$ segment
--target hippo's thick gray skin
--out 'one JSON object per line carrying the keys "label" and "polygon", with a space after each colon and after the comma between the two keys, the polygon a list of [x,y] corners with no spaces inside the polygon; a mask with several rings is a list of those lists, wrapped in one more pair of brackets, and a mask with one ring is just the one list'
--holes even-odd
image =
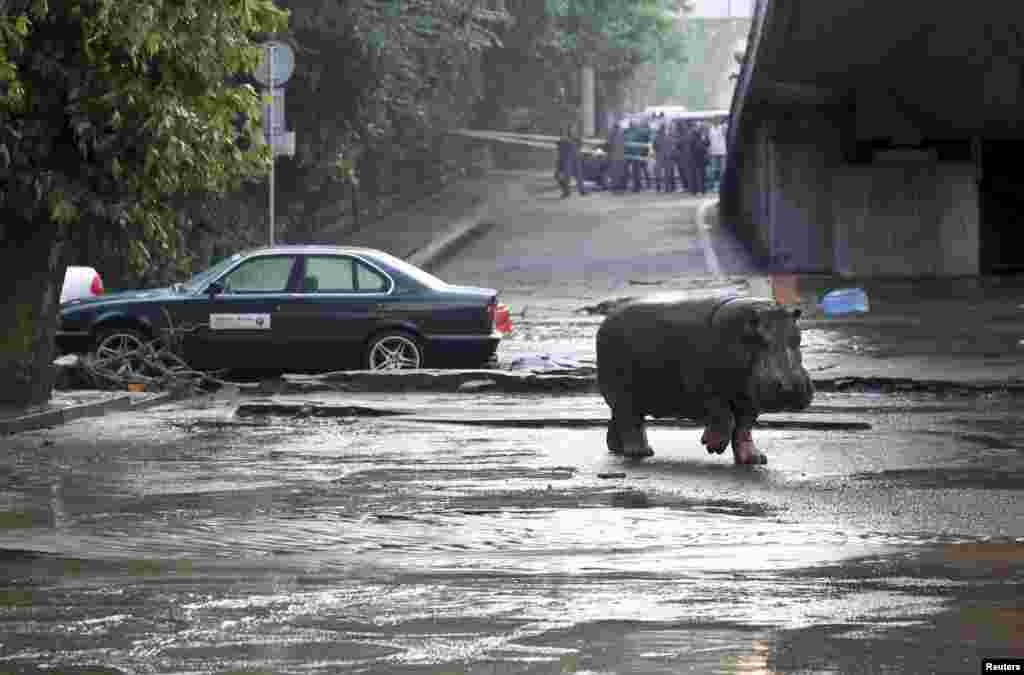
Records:
{"label": "hippo's thick gray skin", "polygon": [[722,453],[731,441],[736,464],[763,464],[767,458],[753,444],[752,429],[760,412],[806,409],[813,399],[813,385],[801,362],[800,330],[795,321],[800,313],[759,298],[736,297],[693,299],[655,297],[634,301],[609,314],[597,332],[598,384],[612,412],[607,435],[608,450],[637,458],[654,454],[647,441],[644,420],[647,414],[657,417],[683,417],[702,421],[707,426],[701,439],[709,452]]}

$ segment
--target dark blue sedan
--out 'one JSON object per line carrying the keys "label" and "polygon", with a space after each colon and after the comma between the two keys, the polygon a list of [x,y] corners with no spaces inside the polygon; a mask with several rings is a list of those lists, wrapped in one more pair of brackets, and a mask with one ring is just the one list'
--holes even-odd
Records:
{"label": "dark blue sedan", "polygon": [[497,302],[497,290],[452,285],[398,258],[374,249],[321,246],[274,246],[233,255],[186,282],[166,288],[115,293],[92,299],[70,301],[61,306],[57,336],[58,349],[63,353],[94,353],[100,358],[121,355],[139,348],[141,343],[163,336],[171,325],[182,339],[185,360],[196,369],[275,369],[320,370],[355,368],[379,370],[483,364],[495,354],[503,330],[508,330],[507,308]]}

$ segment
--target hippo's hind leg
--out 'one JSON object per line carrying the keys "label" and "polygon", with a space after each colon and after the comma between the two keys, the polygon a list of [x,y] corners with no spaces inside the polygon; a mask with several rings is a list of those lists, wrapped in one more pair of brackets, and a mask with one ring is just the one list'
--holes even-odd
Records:
{"label": "hippo's hind leg", "polygon": [[740,402],[734,405],[736,421],[736,427],[732,435],[732,443],[735,465],[755,465],[767,463],[767,456],[756,447],[752,437],[752,432],[758,413],[752,406]]}
{"label": "hippo's hind leg", "polygon": [[611,418],[608,425],[607,442],[609,450],[613,453],[637,458],[648,457],[655,454],[648,443],[644,421],[645,416],[613,409]]}
{"label": "hippo's hind leg", "polygon": [[734,430],[734,416],[732,408],[726,400],[716,397],[709,400],[705,407],[706,411],[706,427],[701,438],[701,443],[705,445],[708,453],[722,454],[728,446]]}

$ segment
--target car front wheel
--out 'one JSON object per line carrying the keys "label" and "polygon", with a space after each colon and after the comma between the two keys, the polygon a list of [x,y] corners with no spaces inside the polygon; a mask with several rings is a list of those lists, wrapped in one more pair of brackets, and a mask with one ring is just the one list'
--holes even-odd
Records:
{"label": "car front wheel", "polygon": [[405,333],[397,332],[379,334],[371,340],[367,349],[365,366],[370,370],[390,370],[413,369],[422,367],[423,359],[423,352],[415,338]]}
{"label": "car front wheel", "polygon": [[123,358],[128,355],[141,350],[147,341],[144,335],[135,329],[118,327],[103,331],[96,338],[95,355],[98,360],[111,362],[114,372],[120,376],[129,376],[143,373],[145,361],[141,353],[136,358]]}

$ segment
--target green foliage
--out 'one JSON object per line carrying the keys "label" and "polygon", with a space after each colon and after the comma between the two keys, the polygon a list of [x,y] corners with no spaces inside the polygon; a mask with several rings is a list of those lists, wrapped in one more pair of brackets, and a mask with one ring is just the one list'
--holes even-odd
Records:
{"label": "green foliage", "polygon": [[175,218],[172,199],[189,193],[220,192],[237,188],[243,180],[266,172],[269,153],[253,142],[260,113],[259,94],[242,79],[254,69],[261,53],[252,40],[260,34],[281,31],[287,27],[287,14],[268,0],[61,0],[8,1],[0,21],[0,205],[8,217],[6,236],[10,240],[40,221],[117,231],[132,243],[132,261],[143,266],[154,250],[173,257]]}
{"label": "green foliage", "polygon": [[733,55],[736,44],[749,34],[750,20],[745,18],[727,19],[693,19],[685,22],[685,53],[683,59],[668,59],[660,61],[656,73],[656,97],[657,102],[674,101],[696,110],[709,109],[721,106],[721,96],[729,73],[739,70]]}
{"label": "green foliage", "polygon": [[683,41],[674,28],[674,16],[686,6],[675,0],[544,0],[547,13],[555,19],[551,36],[552,45],[565,53],[574,53],[578,59],[586,59],[603,70],[622,70],[638,64],[652,62],[657,59],[681,58]]}
{"label": "green foliage", "polygon": [[[479,78],[474,73],[482,52],[498,43],[498,31],[507,17],[478,10],[479,0],[359,0],[313,3],[302,0],[278,0],[291,13],[289,38],[296,48],[296,71],[287,87],[288,127],[297,133],[296,157],[278,160],[280,230],[285,241],[303,241],[315,238],[320,229],[354,219],[350,207],[354,201],[371,211],[384,211],[391,194],[436,188],[441,171],[435,160],[437,140],[446,128],[466,123],[465,115],[479,95]],[[353,186],[361,193],[357,200],[350,199]]]}

